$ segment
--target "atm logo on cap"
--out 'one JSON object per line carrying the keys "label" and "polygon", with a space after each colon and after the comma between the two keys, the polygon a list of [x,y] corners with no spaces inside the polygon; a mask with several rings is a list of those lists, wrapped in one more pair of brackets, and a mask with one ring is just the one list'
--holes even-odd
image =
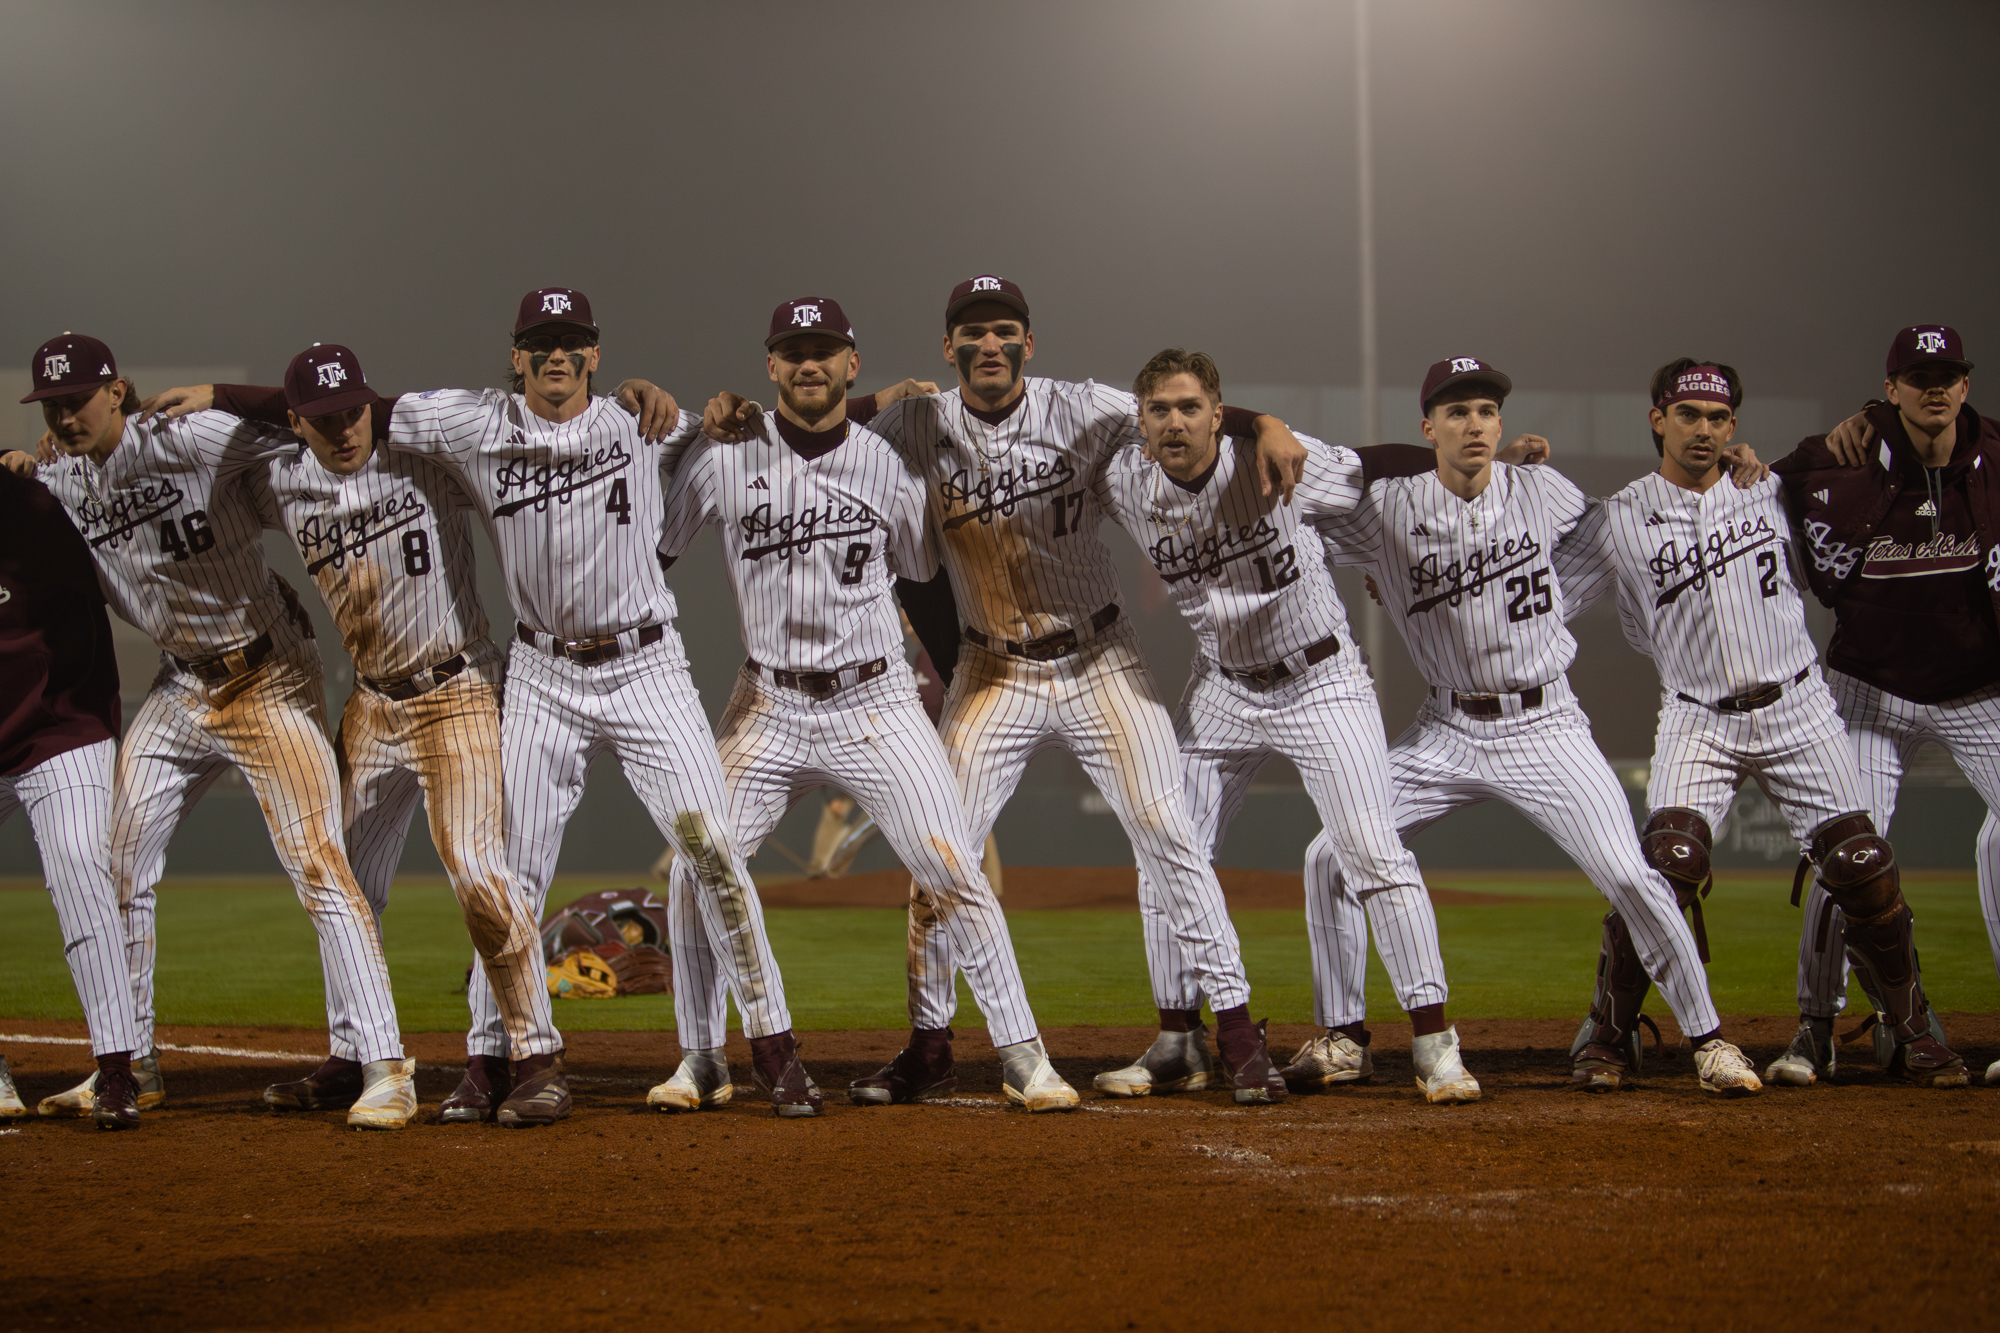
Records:
{"label": "atm logo on cap", "polygon": [[796,326],[811,326],[821,321],[821,307],[816,304],[802,304],[794,307],[792,323]]}
{"label": "atm logo on cap", "polygon": [[1473,372],[1481,369],[1481,363],[1475,358],[1453,358],[1450,364],[1450,372],[1455,374]]}
{"label": "atm logo on cap", "polygon": [[66,354],[53,354],[45,357],[44,376],[53,380],[70,374],[70,364]]}
{"label": "atm logo on cap", "polygon": [[570,312],[572,304],[569,295],[558,293],[544,294],[541,310],[545,313],[561,314]]}
{"label": "atm logo on cap", "polygon": [[973,281],[970,290],[975,292],[982,291],[1002,291],[1002,284],[999,279],[989,276],[982,276]]}
{"label": "atm logo on cap", "polygon": [[346,368],[338,362],[328,362],[317,367],[317,378],[319,386],[330,388],[336,387],[347,379]]}
{"label": "atm logo on cap", "polygon": [[1946,340],[1942,332],[1934,331],[1929,331],[1920,334],[1916,341],[1916,347],[1918,351],[1931,354],[1943,353],[1946,349]]}

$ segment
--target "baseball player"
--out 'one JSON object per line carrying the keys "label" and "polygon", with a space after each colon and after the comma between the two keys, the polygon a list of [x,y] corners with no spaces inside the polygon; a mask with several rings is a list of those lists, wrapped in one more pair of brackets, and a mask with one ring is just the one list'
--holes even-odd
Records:
{"label": "baseball player", "polygon": [[[135,1051],[146,1052],[139,1096],[165,1098],[153,1050],[156,889],[170,839],[184,812],[234,763],[259,797],[277,854],[318,932],[332,1039],[362,1062],[362,1085],[347,1122],[361,1128],[401,1129],[415,1113],[414,1063],[404,1057],[377,925],[341,850],[338,771],[326,734],[321,666],[308,621],[291,590],[265,567],[258,514],[242,480],[280,440],[270,431],[215,412],[137,422],[131,384],[118,376],[111,350],[94,338],[65,333],[38,348],[31,371],[59,459],[39,472],[93,551],[111,605],[162,648],[161,670],[117,752],[108,859],[121,904],[136,1024]],[[94,1083],[44,1101],[43,1114],[84,1114],[94,1103]]]}
{"label": "baseball player", "polygon": [[[958,371],[958,388],[942,395],[904,398],[865,423],[892,443],[924,482],[951,596],[967,618],[963,658],[929,624],[956,624],[956,610],[930,620],[911,614],[939,670],[952,674],[940,733],[958,776],[976,845],[989,831],[1034,754],[1058,746],[1073,752],[1121,821],[1139,864],[1216,1014],[1225,1078],[1241,1103],[1278,1101],[1286,1090],[1248,1013],[1248,989],[1236,935],[1212,866],[1188,815],[1170,716],[1139,653],[1136,632],[1121,612],[1115,567],[1098,531],[1103,512],[1090,493],[1096,477],[1123,445],[1139,435],[1131,395],[1107,386],[1023,377],[1034,348],[1026,298],[1014,282],[985,274],[957,284],[945,307],[944,357]],[[949,1025],[955,1009],[954,952],[935,903],[913,885],[909,971],[914,1029],[909,1050],[892,1065],[916,1088],[949,1075]],[[1258,471],[1277,473],[1289,502],[1300,447],[1274,418],[1257,417]],[[1201,1045],[1205,1030],[1179,994],[1156,993],[1163,1031],[1196,1034],[1181,1040]],[[727,393],[709,405],[709,433],[726,437],[755,407]],[[1250,434],[1249,414],[1238,412],[1230,433]],[[1208,1087],[1205,1070],[1183,1086]]]}
{"label": "baseball player", "polygon": [[[110,1130],[138,1125],[139,1090],[130,1065],[138,1043],[115,887],[108,868],[107,833],[113,759],[120,722],[119,681],[104,601],[89,551],[55,499],[38,481],[0,468],[0,695],[9,706],[0,723],[0,820],[25,807],[36,839],[63,941],[64,953],[85,1017],[98,1067],[91,1113],[96,1125]],[[0,1057],[0,1120],[27,1115],[4,1058]],[[59,400],[52,413],[59,418],[86,405],[38,388],[25,402]]]}
{"label": "baseball player", "polygon": [[[1628,926],[1646,973],[1658,984],[1693,1046],[1701,1089],[1724,1097],[1757,1093],[1762,1085],[1741,1050],[1723,1039],[1693,938],[1667,882],[1644,860],[1618,780],[1597,747],[1564,676],[1576,647],[1564,624],[1564,590],[1552,556],[1586,513],[1585,497],[1552,469],[1494,462],[1510,379],[1476,357],[1457,357],[1433,364],[1422,387],[1423,434],[1436,447],[1436,470],[1428,475],[1375,481],[1354,513],[1318,524],[1340,562],[1367,567],[1431,689],[1416,721],[1388,751],[1401,831],[1409,834],[1461,806],[1488,799],[1506,800],[1555,840],[1590,877]],[[1321,900],[1314,932],[1315,987],[1332,994],[1343,1035],[1359,1040],[1361,978],[1352,941],[1360,930],[1353,893],[1323,833],[1307,854],[1307,893]]]}
{"label": "baseball player", "polygon": [[[1928,1032],[1929,1010],[1916,974],[1911,915],[1901,896],[1893,852],[1870,818],[1871,798],[1804,624],[1780,482],[1769,477],[1748,488],[1719,484],[1743,389],[1734,368],[1682,358],[1662,367],[1652,379],[1650,420],[1662,467],[1592,508],[1557,552],[1556,568],[1568,612],[1578,613],[1614,587],[1627,640],[1659,666],[1663,693],[1641,849],[1693,916],[1703,959],[1708,955],[1698,904],[1708,882],[1713,835],[1745,777],[1754,779],[1781,811],[1828,891],[1857,925],[1848,939],[1899,1032],[1917,1034],[1900,1048],[1899,1073],[1917,1083],[1965,1084],[1965,1064]],[[1596,994],[1572,1051],[1573,1081],[1590,1090],[1614,1090],[1638,1071],[1638,1014],[1649,984],[1624,919],[1615,910],[1605,918]],[[1765,1071],[1771,1082],[1809,1084],[1834,1061],[1830,1017],[1803,1022],[1790,1050]]]}
{"label": "baseball player", "polygon": [[[1827,681],[1856,748],[1876,828],[1889,828],[1905,766],[1926,740],[1944,747],[1988,805],[1976,848],[1981,903],[1996,964],[2000,968],[2000,744],[2000,487],[2000,426],[1968,405],[1971,366],[1957,331],[1931,323],[1899,330],[1888,353],[1883,398],[1827,437],[1811,437],[1772,468],[1781,476],[1811,589],[1836,615],[1836,628],[1827,653]],[[1853,957],[1881,1015],[1877,1054],[1893,1072],[1938,1086],[1949,1065],[1934,1074],[1925,1067],[1925,1032],[1911,1026],[1926,1011],[1913,957],[1871,979],[1865,937],[1887,926],[1859,932],[1850,906],[1837,898],[1823,862],[1804,914],[1800,958],[1801,1033],[1784,1060],[1797,1066],[1818,1057],[1818,1043],[1845,1002],[1845,962]],[[2000,1083],[2000,1061],[1984,1074],[1988,1084]],[[1944,1045],[1934,1018],[1927,1038]]]}
{"label": "baseball player", "polygon": [[[1477,1101],[1480,1087],[1463,1066],[1454,1029],[1445,1022],[1446,985],[1434,914],[1415,860],[1397,836],[1380,708],[1325,562],[1313,522],[1353,511],[1365,485],[1362,456],[1307,438],[1305,471],[1289,506],[1261,494],[1247,447],[1221,438],[1221,376],[1206,354],[1168,348],[1148,361],[1133,385],[1144,439],[1128,443],[1096,481],[1094,497],[1140,543],[1198,637],[1198,657],[1175,721],[1192,821],[1204,847],[1215,848],[1266,758],[1279,753],[1296,764],[1379,939],[1400,1002],[1412,1016],[1417,1083],[1432,1104]],[[1135,1067],[1098,1076],[1097,1087],[1111,1095],[1142,1095],[1183,1085],[1206,1067],[1206,1051],[1183,1035],[1165,1032]],[[1141,892],[1147,949],[1156,988],[1177,994],[1182,1008],[1199,1009],[1202,996],[1152,892]],[[1337,1059],[1309,1045],[1286,1082],[1299,1090],[1347,1080]]]}
{"label": "baseball player", "polygon": [[[765,341],[769,376],[779,385],[779,410],[759,418],[742,444],[696,446],[683,461],[669,489],[660,552],[667,562],[680,556],[705,524],[719,524],[749,655],[717,730],[732,824],[749,855],[801,794],[836,783],[868,809],[950,934],[1001,1060],[1005,1097],[1032,1112],[1071,1110],[1080,1099],[1053,1070],[1035,1025],[1002,912],[980,869],[979,843],[969,832],[952,769],[917,696],[892,591],[894,576],[930,580],[939,564],[927,532],[924,489],[886,439],[847,420],[844,397],[860,361],[853,330],[837,301],[803,297],[777,306]],[[705,946],[674,950],[676,1010],[685,1058],[677,1074],[648,1098],[663,1110],[689,1110],[728,1099],[731,1082],[722,1054],[725,1012],[721,972],[690,903],[691,874],[684,861],[676,869],[669,898],[682,939]],[[850,1085],[851,1100],[863,1105],[922,1100],[954,1091],[948,1031],[938,1051],[912,1045],[880,1073]]]}
{"label": "baseball player", "polygon": [[[578,805],[590,762],[612,752],[663,834],[693,869],[698,908],[738,998],[758,1078],[781,1117],[817,1116],[822,1099],[797,1057],[780,976],[766,938],[759,901],[728,819],[720,765],[672,620],[678,612],[658,559],[664,483],[699,430],[699,422],[652,389],[637,417],[589,391],[602,351],[588,299],[570,288],[543,288],[523,296],[514,328],[510,391],[439,390],[382,400],[371,409],[376,436],[394,450],[425,455],[454,477],[478,505],[506,573],[518,621],[510,648],[501,736],[509,864],[528,892],[531,920],[540,920],[566,824]],[[508,1094],[510,1040],[483,969],[475,967],[468,990],[472,1014],[466,1075],[440,1108],[446,1122],[491,1119]]]}
{"label": "baseball player", "polygon": [[[341,776],[348,859],[379,923],[418,800],[427,806],[432,836],[463,913],[508,1038],[510,1091],[494,1110],[497,1123],[515,1127],[551,1123],[570,1112],[559,1035],[553,1025],[536,921],[527,911],[528,892],[507,867],[501,772],[500,676],[503,659],[488,637],[467,529],[473,503],[442,468],[422,456],[376,449],[369,410],[378,399],[353,352],[343,346],[316,344],[292,359],[283,392],[294,444],[271,454],[262,475],[278,525],[293,542],[341,631],[357,677],[334,742]],[[305,1079],[268,1088],[265,1103],[282,1110],[344,1107],[359,1095],[361,1068],[352,1049],[336,1044],[324,1065]],[[216,399],[228,408],[236,396],[225,388]]]}

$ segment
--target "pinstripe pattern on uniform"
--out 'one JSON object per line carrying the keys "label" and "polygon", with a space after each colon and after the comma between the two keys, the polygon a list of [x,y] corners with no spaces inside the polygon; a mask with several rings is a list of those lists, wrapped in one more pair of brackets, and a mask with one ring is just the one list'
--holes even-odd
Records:
{"label": "pinstripe pattern on uniform", "polygon": [[[1985,802],[1988,812],[1978,835],[1975,854],[1980,902],[1996,969],[2000,972],[2000,817],[1994,813],[2000,809],[2000,687],[1993,687],[1937,704],[1918,704],[1839,671],[1828,671],[1827,681],[1853,744],[1877,829],[1888,830],[1897,805],[1901,780],[1918,748],[1927,741],[1944,747]],[[1815,950],[1821,914],[1831,905],[1816,879],[1804,906],[1799,971],[1800,1013],[1823,1017],[1839,1013],[1847,998],[1843,913],[1834,907],[1825,952]]]}
{"label": "pinstripe pattern on uniform", "polygon": [[1605,500],[1592,502],[1588,513],[1557,549],[1555,564],[1568,613],[1573,617],[1614,587],[1627,639],[1640,652],[1655,659],[1665,688],[1709,703],[1783,681],[1818,662],[1807,628],[1790,552],[1791,532],[1778,477],[1771,477],[1745,490],[1724,479],[1701,493],[1675,484],[1655,471]]}
{"label": "pinstripe pattern on uniform", "polygon": [[[565,827],[582,797],[588,766],[600,754],[612,753],[660,831],[694,873],[702,922],[738,998],[746,1037],[771,1035],[791,1028],[782,981],[768,944],[760,905],[728,813],[728,801],[716,747],[691,680],[679,635],[668,626],[663,641],[597,665],[579,666],[516,642],[511,647],[502,740],[508,809],[508,855],[516,873],[533,894],[532,915],[541,918]],[[507,1041],[484,978],[475,971],[471,992],[474,1020],[468,1040],[469,1054],[504,1055]],[[675,954],[691,945],[683,936],[671,939]]]}
{"label": "pinstripe pattern on uniform", "polygon": [[162,416],[142,424],[128,417],[121,440],[102,465],[80,456],[43,465],[36,474],[59,499],[93,552],[110,607],[166,651],[193,660],[249,644],[285,614],[286,603],[264,561],[259,517],[244,496],[243,475],[294,437],[222,412],[205,411],[170,420]]}
{"label": "pinstripe pattern on uniform", "polygon": [[827,452],[809,460],[790,447],[764,417],[740,446],[702,441],[686,454],[669,488],[659,551],[669,559],[679,557],[706,523],[722,529],[727,571],[739,605],[743,642],[754,661],[775,669],[819,672],[902,655],[904,636],[892,594],[895,576],[924,581],[936,575],[938,557],[927,542],[923,488],[885,439],[864,427],[846,423],[847,439]]}
{"label": "pinstripe pattern on uniform", "polygon": [[332,1049],[364,1063],[403,1057],[398,1025],[375,919],[343,856],[339,775],[327,737],[322,675],[317,646],[300,636],[288,618],[270,630],[277,650],[262,665],[214,686],[167,665],[147,695],[119,748],[113,793],[110,859],[124,914],[140,1051],[153,1049],[156,890],[169,842],[183,815],[232,763],[241,770],[265,811],[275,851],[319,935]]}
{"label": "pinstripe pattern on uniform", "polygon": [[[1031,1040],[1037,1032],[1003,912],[980,868],[982,840],[970,837],[955,775],[916,693],[915,678],[898,653],[887,674],[823,700],[761,681],[747,666],[741,674],[717,730],[733,825],[751,855],[793,803],[819,786],[834,786],[849,794],[869,813],[939,915],[996,1047]],[[726,1034],[720,970],[705,949],[674,952],[676,1009],[684,1050],[721,1047]],[[671,897],[686,939],[698,939],[683,867],[677,861]]]}
{"label": "pinstripe pattern on uniform", "polygon": [[118,896],[108,862],[108,821],[115,743],[108,739],[60,752],[23,772],[0,777],[0,824],[19,807],[27,810],[57,917],[66,959],[90,1033],[93,1054],[142,1051],[135,1025]]}
{"label": "pinstripe pattern on uniform", "polygon": [[284,531],[295,546],[341,632],[358,678],[400,682],[469,648],[476,650],[475,678],[498,683],[500,656],[487,642],[488,624],[477,593],[477,571],[468,527],[474,508],[455,478],[422,455],[377,449],[357,472],[331,473],[301,442],[276,451],[266,462],[255,491],[278,507],[267,523]]}
{"label": "pinstripe pattern on uniform", "polygon": [[1563,623],[1561,583],[1553,564],[1554,549],[1583,516],[1588,502],[1572,483],[1545,465],[1517,467],[1495,462],[1489,484],[1470,502],[1447,491],[1436,473],[1374,481],[1353,514],[1320,520],[1320,529],[1337,564],[1375,565],[1377,582],[1391,619],[1399,626],[1421,673],[1432,686],[1468,693],[1516,692],[1557,679],[1574,659],[1577,644]]}
{"label": "pinstripe pattern on uniform", "polygon": [[1771,706],[1747,713],[1726,713],[1664,693],[1648,790],[1648,809],[1692,808],[1718,830],[1744,780],[1754,780],[1786,818],[1789,830],[1805,850],[1814,831],[1833,818],[1872,809],[1872,798],[1831,694],[1815,668],[1805,681],[1789,686]]}
{"label": "pinstripe pattern on uniform", "polygon": [[[1311,522],[1352,511],[1362,495],[1361,459],[1352,452],[1300,436],[1308,452],[1303,477],[1289,506],[1265,496],[1249,443],[1222,439],[1213,472],[1196,492],[1177,484],[1134,443],[1119,451],[1098,490],[1109,513],[1140,543],[1198,637],[1199,653],[1175,723],[1191,817],[1198,836],[1212,857],[1257,771],[1275,753],[1294,761],[1383,940],[1381,952],[1405,1009],[1446,1002],[1447,990],[1434,916],[1417,864],[1397,836],[1379,704],[1348,630],[1346,615]],[[1162,1008],[1198,1008],[1202,998],[1149,885],[1141,891],[1143,933]],[[1225,676],[1217,663],[1240,671],[1286,662],[1290,677],[1262,689]],[[1343,650],[1313,666],[1305,665],[1300,651],[1331,636],[1339,637]]]}

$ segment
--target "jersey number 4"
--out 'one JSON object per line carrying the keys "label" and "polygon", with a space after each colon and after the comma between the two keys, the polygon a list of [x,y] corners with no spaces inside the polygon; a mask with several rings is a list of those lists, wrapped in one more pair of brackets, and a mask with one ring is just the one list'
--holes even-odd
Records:
{"label": "jersey number 4", "polygon": [[1524,576],[1519,575],[1505,579],[1504,588],[1509,595],[1508,618],[1510,622],[1519,622],[1550,612],[1553,607],[1553,593],[1549,584],[1550,568],[1544,567]]}
{"label": "jersey number 4", "polygon": [[161,552],[170,554],[175,561],[185,561],[193,555],[202,553],[212,548],[215,540],[204,510],[196,509],[185,516],[178,525],[171,518],[161,522]]}
{"label": "jersey number 4", "polygon": [[630,515],[631,509],[626,482],[622,476],[614,479],[608,497],[605,512],[616,515],[616,522],[621,525],[629,525],[631,521]]}

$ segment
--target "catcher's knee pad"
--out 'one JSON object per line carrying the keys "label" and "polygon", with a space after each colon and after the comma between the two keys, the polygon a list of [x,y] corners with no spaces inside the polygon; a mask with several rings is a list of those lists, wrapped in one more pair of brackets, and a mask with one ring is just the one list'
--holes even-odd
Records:
{"label": "catcher's knee pad", "polygon": [[1904,909],[1899,874],[1891,845],[1878,834],[1868,813],[1851,813],[1826,822],[1812,835],[1811,860],[1818,866],[1820,882],[1851,923],[1862,925],[1888,921]]}
{"label": "catcher's knee pad", "polygon": [[1642,834],[1641,845],[1648,864],[1668,880],[1684,908],[1692,904],[1701,887],[1710,878],[1713,837],[1707,821],[1694,810],[1682,807],[1665,807],[1654,812]]}

